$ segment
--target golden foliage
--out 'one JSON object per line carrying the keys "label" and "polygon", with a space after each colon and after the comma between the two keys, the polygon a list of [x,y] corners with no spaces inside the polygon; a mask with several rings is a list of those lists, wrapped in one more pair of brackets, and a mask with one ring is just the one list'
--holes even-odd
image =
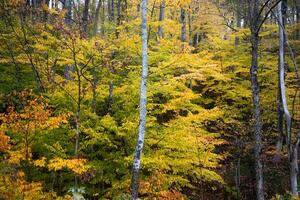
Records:
{"label": "golden foliage", "polygon": [[10,149],[11,147],[10,142],[9,144],[10,140],[10,137],[9,137],[4,134],[5,133],[0,131],[0,151],[6,151]]}
{"label": "golden foliage", "polygon": [[27,182],[25,179],[25,175],[23,171],[17,171],[16,173],[3,176],[0,180],[0,197],[4,199],[10,200],[14,199],[35,200],[49,200],[54,199],[67,200],[71,200],[72,198],[68,195],[62,197],[58,197],[55,192],[51,192],[47,193],[42,191],[42,183],[40,182]]}
{"label": "golden foliage", "polygon": [[89,167],[87,164],[87,160],[83,159],[68,159],[56,158],[49,161],[48,168],[55,171],[61,170],[65,168],[70,170],[76,174],[80,174],[79,175],[83,174],[88,171]]}

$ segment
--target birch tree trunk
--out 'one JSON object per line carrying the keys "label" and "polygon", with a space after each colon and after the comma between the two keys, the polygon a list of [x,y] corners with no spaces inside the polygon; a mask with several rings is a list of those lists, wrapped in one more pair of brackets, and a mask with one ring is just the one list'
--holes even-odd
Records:
{"label": "birch tree trunk", "polygon": [[[281,9],[277,11],[281,13],[277,13],[278,17],[273,11],[272,16],[274,16],[275,20],[277,20],[279,24],[279,37],[283,37],[282,39],[283,43],[281,44],[280,40],[279,43],[280,48],[279,57],[279,62],[280,62],[280,55],[283,54],[283,61],[282,59],[283,64],[282,66],[281,63],[279,63],[278,67],[278,95],[277,100],[278,102],[277,109],[278,129],[279,135],[277,143],[276,148],[278,155],[281,150],[282,150],[284,137],[284,113],[282,100],[281,89],[280,77],[281,69],[279,68],[283,67],[283,71],[285,71],[284,61],[285,59],[285,54],[284,50],[285,40],[284,36],[285,34],[283,29],[285,29],[284,13],[282,4],[281,4],[277,6],[282,8]],[[286,4],[286,1],[283,0],[283,3]],[[281,20],[279,19],[280,17],[281,19]],[[282,26],[284,27],[280,27],[280,26]],[[282,47],[280,46],[283,45]]]}
{"label": "birch tree trunk", "polygon": [[139,181],[138,181],[140,170],[140,161],[144,143],[145,130],[146,122],[146,110],[147,92],[147,88],[148,66],[148,47],[147,40],[148,36],[147,25],[147,7],[148,1],[146,0],[142,0],[142,73],[140,91],[140,116],[139,129],[138,138],[135,151],[134,156],[132,171],[132,181],[131,185],[132,193],[132,200],[136,200],[138,197],[138,191]]}
{"label": "birch tree trunk", "polygon": [[251,70],[250,71],[251,83],[253,103],[254,136],[255,146],[254,144],[255,158],[255,164],[256,182],[256,186],[257,200],[264,200],[263,173],[263,167],[261,155],[262,147],[262,134],[261,115],[260,102],[259,91],[260,93],[258,78],[258,55],[259,33],[259,4],[260,4],[259,0],[252,0],[251,4],[250,17],[250,21],[252,52]]}
{"label": "birch tree trunk", "polygon": [[291,134],[291,126],[292,120],[288,107],[286,95],[285,82],[285,61],[284,57],[285,51],[284,47],[285,47],[284,25],[283,16],[283,11],[282,2],[280,2],[277,7],[278,18],[279,28],[279,79],[280,87],[281,99],[283,110],[285,116],[286,128],[286,136],[287,140],[288,150],[290,165],[290,183],[291,191],[294,196],[298,196],[298,185],[297,181],[298,169],[298,152],[294,150],[299,148],[293,145]]}

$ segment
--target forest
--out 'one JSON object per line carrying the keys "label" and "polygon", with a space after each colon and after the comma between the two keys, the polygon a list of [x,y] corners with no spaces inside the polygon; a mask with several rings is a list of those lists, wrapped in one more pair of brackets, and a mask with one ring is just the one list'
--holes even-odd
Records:
{"label": "forest", "polygon": [[164,200],[300,200],[299,168],[300,122],[300,0],[0,0],[0,199],[7,200]]}

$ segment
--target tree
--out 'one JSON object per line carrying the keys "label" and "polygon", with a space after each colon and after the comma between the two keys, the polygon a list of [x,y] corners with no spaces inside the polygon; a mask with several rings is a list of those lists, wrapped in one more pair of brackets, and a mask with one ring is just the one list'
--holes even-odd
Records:
{"label": "tree", "polygon": [[[161,0],[160,4],[159,17],[159,21],[162,22],[164,21],[165,15],[165,9],[166,5],[165,0]],[[164,36],[163,26],[161,24],[158,28],[158,34],[159,38],[163,38]]]}
{"label": "tree", "polygon": [[298,151],[300,140],[299,135],[297,135],[296,141],[297,142],[293,143],[292,136],[292,118],[288,108],[287,97],[286,98],[285,75],[285,44],[286,44],[284,24],[283,15],[283,2],[280,2],[277,7],[278,18],[279,34],[279,84],[281,101],[283,109],[283,112],[285,116],[286,128],[286,138],[288,149],[288,154],[290,165],[290,177],[291,191],[294,196],[298,196]]}
{"label": "tree", "polygon": [[100,12],[102,1],[103,0],[98,0],[98,2],[96,8],[94,22],[93,32],[93,36],[95,36],[97,34],[98,30],[98,26],[99,22]]}
{"label": "tree", "polygon": [[254,139],[255,163],[256,183],[256,192],[258,200],[264,200],[263,175],[263,167],[261,155],[262,147],[262,131],[261,118],[260,99],[259,94],[258,71],[258,56],[259,34],[259,24],[260,20],[258,20],[260,17],[259,9],[260,1],[258,0],[252,0],[250,8],[250,16],[251,22],[250,20],[251,40],[252,50],[251,55],[252,57],[250,73],[251,81],[252,92],[253,108],[253,117],[254,123],[253,127]]}
{"label": "tree", "polygon": [[138,180],[140,171],[141,157],[142,152],[144,143],[146,123],[146,117],[147,109],[146,111],[147,93],[147,89],[148,67],[148,47],[147,40],[148,42],[147,19],[147,10],[148,0],[142,0],[142,56],[142,72],[140,88],[140,117],[138,137],[136,148],[134,155],[132,171],[132,181],[131,185],[132,193],[132,199],[135,200],[138,198],[138,186],[139,182]]}
{"label": "tree", "polygon": [[87,34],[88,28],[88,22],[89,12],[89,8],[90,0],[85,0],[84,3],[83,18],[82,16],[83,31],[86,35]]}
{"label": "tree", "polygon": [[185,8],[181,7],[180,12],[181,13],[180,16],[181,24],[182,22],[181,29],[181,40],[182,42],[186,42],[187,37],[186,30],[186,13]]}

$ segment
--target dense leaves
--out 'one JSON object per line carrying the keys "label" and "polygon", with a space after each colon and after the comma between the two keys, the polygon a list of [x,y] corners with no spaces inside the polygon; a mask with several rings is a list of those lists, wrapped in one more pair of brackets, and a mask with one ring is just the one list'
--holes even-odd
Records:
{"label": "dense leaves", "polygon": [[[132,161],[139,122],[138,106],[141,65],[140,13],[138,1],[88,1],[87,31],[83,30],[85,3],[78,0],[72,8],[69,0],[63,1],[8,1],[0,1],[0,71],[2,75],[0,82],[0,180],[0,199],[69,199],[79,197],[90,199],[129,199]],[[139,195],[141,199],[255,199],[255,179],[252,128],[252,98],[249,72],[251,63],[250,51],[251,47],[249,27],[248,5],[243,1],[213,1],[195,0],[161,1],[149,0],[149,26],[149,67],[146,135],[141,167]],[[285,147],[279,153],[276,147],[279,138],[277,109],[278,105],[278,26],[274,16],[269,16],[260,32],[259,77],[261,97],[263,138],[264,147],[262,153],[264,166],[266,199],[280,199],[280,195],[290,196],[287,151]],[[300,117],[299,88],[297,81],[295,62],[286,52],[286,81],[288,105],[293,114],[292,139],[296,140]],[[299,59],[299,38],[295,4],[291,1],[287,3],[290,16],[286,26],[287,38],[298,63]],[[184,9],[186,13],[187,42],[180,41],[182,24],[179,13]],[[158,37],[158,28],[163,28],[164,37]],[[159,21],[163,8],[165,19]],[[243,21],[240,26],[234,24],[239,20]]]}

